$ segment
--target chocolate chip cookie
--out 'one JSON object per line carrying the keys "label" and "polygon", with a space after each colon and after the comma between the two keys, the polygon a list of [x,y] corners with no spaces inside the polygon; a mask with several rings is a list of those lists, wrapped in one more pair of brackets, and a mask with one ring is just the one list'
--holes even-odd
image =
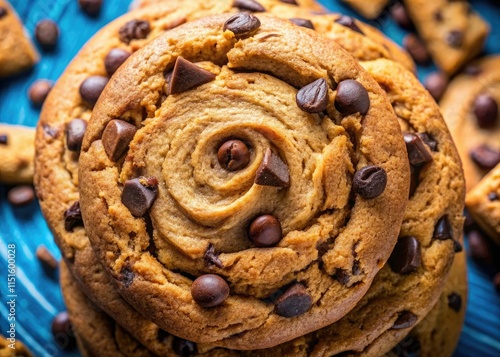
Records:
{"label": "chocolate chip cookie", "polygon": [[467,68],[464,73],[454,78],[450,83],[440,103],[445,118],[456,144],[464,166],[467,189],[469,191],[478,184],[481,179],[500,162],[500,117],[498,108],[500,104],[500,56],[491,56],[480,60]]}
{"label": "chocolate chip cookie", "polygon": [[35,129],[29,127],[14,125],[0,124],[0,157],[3,157],[0,161],[0,182],[10,184],[33,183],[34,159],[35,149],[34,145],[35,139]]}
{"label": "chocolate chip cookie", "polygon": [[14,75],[30,68],[37,62],[39,57],[37,52],[30,40],[27,36],[23,25],[14,10],[6,0],[0,0],[0,77],[5,77]]}

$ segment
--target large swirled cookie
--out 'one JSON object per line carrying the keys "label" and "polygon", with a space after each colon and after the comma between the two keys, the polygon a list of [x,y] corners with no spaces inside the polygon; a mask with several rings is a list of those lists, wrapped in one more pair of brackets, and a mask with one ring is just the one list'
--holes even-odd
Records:
{"label": "large swirled cookie", "polygon": [[88,127],[80,156],[80,202],[86,229],[94,248],[122,295],[143,314],[164,329],[180,337],[240,349],[267,348],[332,323],[346,314],[360,300],[396,242],[408,188],[406,151],[395,116],[379,86],[344,50],[316,33],[277,18],[241,13],[211,17],[174,28],[137,52],[113,76],[100,97]]}

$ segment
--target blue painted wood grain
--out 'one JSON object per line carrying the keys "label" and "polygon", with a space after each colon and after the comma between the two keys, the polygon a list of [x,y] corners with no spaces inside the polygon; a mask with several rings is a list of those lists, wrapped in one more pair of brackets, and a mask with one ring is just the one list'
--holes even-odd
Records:
{"label": "blue painted wood grain", "polygon": [[[0,333],[6,334],[8,311],[5,298],[7,294],[6,272],[7,262],[6,258],[7,244],[16,243],[17,281],[17,337],[25,341],[37,356],[78,356],[77,352],[64,352],[57,348],[50,335],[50,325],[53,317],[64,308],[56,276],[49,276],[44,272],[34,253],[39,244],[44,244],[59,258],[59,253],[37,203],[21,208],[15,208],[6,203],[6,193],[10,187],[0,185],[0,290],[2,298],[0,305]],[[26,96],[29,85],[38,78],[57,80],[66,66],[86,41],[103,25],[127,11],[130,0],[104,0],[105,5],[99,17],[91,18],[80,12],[76,0],[12,0],[11,2],[25,23],[29,32],[33,33],[35,25],[40,19],[49,18],[57,22],[62,30],[58,48],[52,53],[42,52],[42,60],[32,71],[7,80],[0,80],[0,122],[35,126],[40,112],[31,106]],[[455,357],[500,357],[500,297],[495,291],[488,275],[476,266],[474,262],[469,262],[470,301],[467,310],[466,324]],[[486,48],[486,54],[500,53],[500,2],[496,0],[472,0],[472,4],[493,26]],[[385,14],[370,23],[381,29],[400,44],[405,33]],[[332,10],[358,16],[338,0],[319,0]],[[435,68],[431,66],[418,68],[420,79]]]}

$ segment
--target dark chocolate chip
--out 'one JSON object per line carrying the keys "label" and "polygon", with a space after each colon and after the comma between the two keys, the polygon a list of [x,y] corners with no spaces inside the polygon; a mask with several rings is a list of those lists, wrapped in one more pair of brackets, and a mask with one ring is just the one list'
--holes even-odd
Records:
{"label": "dark chocolate chip", "polygon": [[271,215],[262,215],[253,220],[249,227],[249,231],[248,235],[251,242],[258,247],[269,247],[274,246],[280,242],[282,238],[282,228],[280,223],[278,219]]}
{"label": "dark chocolate chip", "polygon": [[199,67],[185,59],[181,57],[178,57],[175,64],[168,86],[169,90],[169,94],[178,94],[214,80],[216,76],[212,73]]}
{"label": "dark chocolate chip", "polygon": [[134,20],[129,21],[125,24],[119,29],[119,37],[122,42],[128,44],[133,40],[140,39],[145,39],[151,31],[150,26],[148,21],[134,19]]}
{"label": "dark chocolate chip", "polygon": [[470,155],[472,159],[481,169],[489,171],[489,170],[493,169],[496,165],[500,163],[500,150],[494,148],[486,144],[482,144],[471,151]]}
{"label": "dark chocolate chip", "polygon": [[414,34],[410,33],[404,37],[403,42],[403,46],[417,63],[420,64],[425,65],[429,63],[431,58],[429,53],[423,41]]}
{"label": "dark chocolate chip", "polygon": [[431,161],[432,161],[432,157],[430,153],[420,137],[414,133],[406,132],[404,134],[404,139],[406,146],[409,160],[411,165],[416,166],[420,166]]}
{"label": "dark chocolate chip", "polygon": [[118,48],[114,48],[109,51],[105,58],[104,62],[106,71],[110,76],[115,73],[118,68],[127,60],[131,53],[123,49]]}
{"label": "dark chocolate chip", "polygon": [[7,197],[10,204],[14,206],[23,206],[28,204],[32,202],[35,198],[35,193],[33,187],[28,185],[21,185],[13,188],[8,191]]}
{"label": "dark chocolate chip", "polygon": [[310,29],[315,30],[313,23],[309,20],[308,19],[296,18],[290,18],[289,20],[293,23],[301,27],[309,28]]}
{"label": "dark chocolate chip", "polygon": [[328,85],[325,79],[321,78],[303,87],[297,92],[296,97],[296,102],[299,108],[304,111],[308,113],[319,113],[325,110],[328,104]]}
{"label": "dark chocolate chip", "polygon": [[79,91],[81,97],[86,104],[93,108],[102,92],[107,84],[109,80],[107,77],[101,76],[95,76],[89,77],[82,82],[80,86]]}
{"label": "dark chocolate chip", "polygon": [[7,145],[8,143],[8,135],[6,134],[0,134],[0,145]]}
{"label": "dark chocolate chip", "polygon": [[462,302],[462,297],[458,294],[454,292],[453,292],[447,296],[448,302],[448,306],[453,310],[457,312],[458,312],[461,310]]}
{"label": "dark chocolate chip", "polygon": [[157,340],[163,343],[170,335],[167,331],[164,330],[159,328],[157,334]]}
{"label": "dark chocolate chip", "polygon": [[393,348],[392,352],[398,357],[421,357],[421,344],[418,339],[410,335],[406,337],[406,338]]}
{"label": "dark chocolate chip", "polygon": [[353,17],[345,15],[340,16],[335,22],[351,29],[352,30],[361,34],[364,35],[364,34],[361,29],[360,29],[356,23],[355,19]]}
{"label": "dark chocolate chip", "polygon": [[480,74],[481,74],[482,70],[481,67],[476,64],[471,64],[469,65],[468,65],[464,68],[463,73],[470,76],[476,76]]}
{"label": "dark chocolate chip", "polygon": [[337,92],[335,100],[335,107],[342,115],[350,115],[358,112],[362,115],[365,115],[368,111],[370,107],[370,101],[368,93],[362,84],[354,80],[344,80],[339,83],[337,87]]}
{"label": "dark chocolate chip", "polygon": [[234,33],[235,37],[240,37],[251,33],[258,29],[261,25],[260,20],[255,16],[251,14],[247,13],[239,13],[230,17],[225,23],[223,27],[224,31],[228,30]]}
{"label": "dark chocolate chip", "polygon": [[58,262],[51,253],[44,245],[39,245],[36,251],[36,256],[39,261],[46,267],[52,270],[56,270],[58,266]]}
{"label": "dark chocolate chip", "polygon": [[276,154],[269,148],[265,152],[262,162],[257,170],[255,180],[254,182],[259,185],[270,186],[278,187],[283,188],[289,187],[290,183],[290,176],[288,167],[284,161]]}
{"label": "dark chocolate chip", "polygon": [[407,30],[412,30],[413,28],[413,23],[406,10],[404,6],[400,3],[396,3],[395,5],[391,7],[390,11],[393,18],[396,23],[401,27]]}
{"label": "dark chocolate chip", "polygon": [[415,271],[420,267],[421,263],[421,248],[420,243],[415,237],[411,236],[405,236],[399,238],[397,243],[389,259],[389,263],[392,270],[396,273],[402,274],[404,275],[409,274]]}
{"label": "dark chocolate chip", "polygon": [[360,169],[354,176],[353,183],[353,187],[354,191],[362,197],[368,199],[375,198],[379,196],[384,192],[387,182],[387,176],[386,171],[382,168],[378,166],[374,165],[369,165]]}
{"label": "dark chocolate chip", "polygon": [[455,48],[459,48],[462,46],[463,42],[464,35],[461,31],[453,30],[448,33],[446,37],[446,41],[451,47]]}
{"label": "dark chocolate chip", "polygon": [[284,294],[279,297],[275,302],[275,312],[280,316],[284,317],[289,318],[301,315],[308,311],[312,305],[312,299],[305,286],[300,283],[296,283],[286,290]]}
{"label": "dark chocolate chip", "polygon": [[442,22],[444,19],[443,15],[441,10],[438,9],[438,10],[434,12],[433,16],[435,21],[438,22]]}
{"label": "dark chocolate chip", "polygon": [[498,201],[500,198],[499,194],[496,192],[490,192],[488,195],[488,200],[491,201]]}
{"label": "dark chocolate chip", "polygon": [[68,150],[78,152],[80,151],[84,135],[87,127],[87,123],[85,120],[77,118],[72,120],[66,124],[66,142]]}
{"label": "dark chocolate chip", "polygon": [[133,282],[135,275],[130,266],[128,265],[124,267],[120,273],[119,280],[124,286],[125,288],[129,288]]}
{"label": "dark chocolate chip", "polygon": [[59,130],[58,129],[47,124],[42,124],[43,130],[45,135],[48,136],[52,138],[56,138],[59,132]]}
{"label": "dark chocolate chip", "polygon": [[59,29],[57,24],[53,20],[45,19],[47,20],[42,20],[37,23],[35,30],[35,36],[37,40],[43,49],[48,50],[53,49],[56,45],[58,41],[59,35]]}
{"label": "dark chocolate chip", "polygon": [[228,140],[221,145],[218,151],[217,157],[220,165],[225,169],[229,171],[235,171],[240,170],[244,168],[249,164],[250,160],[250,154],[249,150],[247,146],[243,141],[239,140]]}
{"label": "dark chocolate chip", "polygon": [[424,82],[425,87],[436,101],[439,101],[442,97],[447,87],[448,83],[448,79],[447,75],[441,72],[434,72],[427,76]]}
{"label": "dark chocolate chip", "polygon": [[241,10],[244,10],[252,12],[265,12],[266,10],[261,4],[254,0],[234,0],[233,5],[233,7],[235,7]]}
{"label": "dark chocolate chip", "polygon": [[454,241],[454,251],[455,253],[459,253],[463,251],[463,247],[461,243],[455,240]]}
{"label": "dark chocolate chip", "polygon": [[66,350],[70,350],[76,348],[76,341],[75,336],[72,325],[70,321],[68,313],[64,311],[55,316],[52,322],[51,327],[51,331],[56,343],[61,349]]}
{"label": "dark chocolate chip", "polygon": [[104,147],[106,153],[110,160],[117,161],[127,150],[129,145],[135,134],[137,130],[135,126],[125,121],[117,119],[113,119],[106,126],[103,132],[102,139],[102,143]]}
{"label": "dark chocolate chip", "polygon": [[435,226],[433,236],[434,239],[443,240],[453,239],[453,231],[448,215],[443,215],[438,221],[436,225]]}
{"label": "dark chocolate chip", "polygon": [[394,323],[394,324],[391,329],[405,329],[411,327],[416,323],[418,319],[416,315],[409,311],[403,311],[398,314],[398,317]]}
{"label": "dark chocolate chip", "polygon": [[410,165],[410,180],[411,178],[410,185],[410,192],[409,197],[411,198],[414,194],[420,182],[420,174],[421,168]]}
{"label": "dark chocolate chip", "polygon": [[134,217],[142,217],[148,210],[151,207],[157,196],[157,188],[158,182],[154,177],[150,178],[140,177],[125,181],[121,197],[122,202],[129,210]]}
{"label": "dark chocolate chip", "polygon": [[494,98],[488,94],[481,94],[476,97],[473,108],[477,121],[479,127],[487,129],[487,128],[494,128],[498,120],[499,109],[498,108],[498,104]]}
{"label": "dark chocolate chip", "polygon": [[8,12],[7,11],[4,7],[0,7],[0,19],[1,19],[6,16]]}
{"label": "dark chocolate chip", "polygon": [[210,267],[215,266],[221,269],[225,267],[219,257],[219,253],[216,252],[214,246],[210,243],[204,255],[204,261],[206,266]]}
{"label": "dark chocolate chip", "polygon": [[191,294],[196,303],[205,308],[217,306],[223,303],[229,295],[230,289],[226,281],[219,276],[214,274],[206,274],[197,278],[193,283],[191,287]]}
{"label": "dark chocolate chip", "polygon": [[41,107],[50,91],[52,88],[53,84],[51,81],[43,79],[39,79],[30,86],[28,90],[28,96],[32,104],[37,107]]}
{"label": "dark chocolate chip", "polygon": [[430,134],[423,132],[425,133],[417,133],[417,134],[424,143],[428,146],[431,151],[436,152],[438,151],[437,142]]}
{"label": "dark chocolate chip", "polygon": [[496,273],[493,279],[493,281],[495,288],[498,293],[500,293],[500,272]]}
{"label": "dark chocolate chip", "polygon": [[489,243],[483,235],[482,233],[476,230],[471,230],[468,235],[469,245],[469,253],[474,260],[478,263],[486,267],[491,267],[494,263],[494,255]]}
{"label": "dark chocolate chip", "polygon": [[336,280],[342,284],[345,285],[349,284],[350,279],[350,275],[348,271],[343,269],[336,269],[335,273],[333,277]]}
{"label": "dark chocolate chip", "polygon": [[75,227],[78,226],[83,226],[83,222],[80,207],[79,201],[75,201],[64,213],[64,224],[66,231],[71,232],[72,232]]}
{"label": "dark chocolate chip", "polygon": [[175,353],[179,356],[184,357],[188,357],[193,356],[197,354],[197,347],[195,343],[178,337],[174,337],[172,344],[172,348],[174,352]]}
{"label": "dark chocolate chip", "polygon": [[78,0],[79,6],[81,10],[90,16],[97,16],[99,13],[101,9],[102,3],[103,0]]}
{"label": "dark chocolate chip", "polygon": [[298,7],[298,2],[297,4],[296,0],[280,0],[281,2],[293,5],[297,5]]}

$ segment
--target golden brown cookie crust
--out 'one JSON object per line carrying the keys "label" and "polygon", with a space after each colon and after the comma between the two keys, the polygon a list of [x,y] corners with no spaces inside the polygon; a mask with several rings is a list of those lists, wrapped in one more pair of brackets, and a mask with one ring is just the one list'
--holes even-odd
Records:
{"label": "golden brown cookie crust", "polygon": [[35,139],[35,129],[33,128],[17,125],[0,124],[0,136],[6,136],[7,144],[0,143],[0,156],[3,158],[0,161],[0,182],[10,184],[19,184],[23,183],[30,184],[33,182],[34,162],[35,149],[34,145]]}

